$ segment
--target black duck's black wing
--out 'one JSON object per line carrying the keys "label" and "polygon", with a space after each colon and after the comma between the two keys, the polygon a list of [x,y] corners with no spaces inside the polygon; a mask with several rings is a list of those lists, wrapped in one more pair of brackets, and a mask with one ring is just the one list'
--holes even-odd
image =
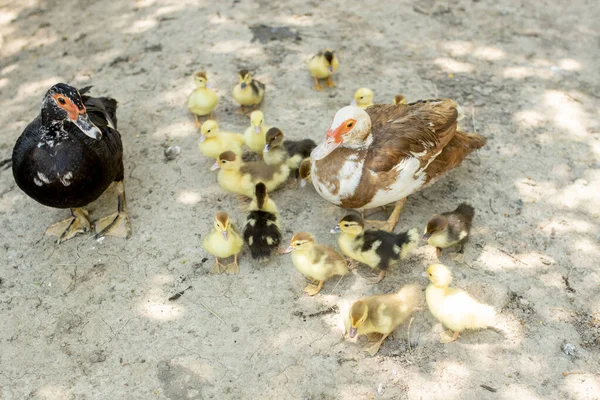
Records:
{"label": "black duck's black wing", "polygon": [[93,97],[86,95],[92,87],[90,85],[79,90],[80,93],[88,114],[93,123],[101,129],[104,127],[111,127],[116,130],[117,128],[117,120],[116,111],[118,102],[114,99],[107,97]]}

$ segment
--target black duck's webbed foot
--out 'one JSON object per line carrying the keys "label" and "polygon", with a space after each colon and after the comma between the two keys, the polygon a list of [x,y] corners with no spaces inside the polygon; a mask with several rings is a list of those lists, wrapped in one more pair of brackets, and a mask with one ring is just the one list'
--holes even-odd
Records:
{"label": "black duck's webbed foot", "polygon": [[118,211],[97,221],[95,225],[96,233],[95,238],[99,238],[103,236],[114,236],[122,238],[128,238],[131,233],[131,229],[129,217],[126,208],[126,202],[123,181],[116,182],[116,186],[118,201]]}
{"label": "black duck's webbed foot", "polygon": [[47,228],[45,232],[46,235],[57,236],[59,237],[56,243],[60,243],[73,237],[80,233],[85,233],[91,229],[91,225],[89,219],[89,213],[85,210],[80,208],[71,209],[72,217],[56,223]]}

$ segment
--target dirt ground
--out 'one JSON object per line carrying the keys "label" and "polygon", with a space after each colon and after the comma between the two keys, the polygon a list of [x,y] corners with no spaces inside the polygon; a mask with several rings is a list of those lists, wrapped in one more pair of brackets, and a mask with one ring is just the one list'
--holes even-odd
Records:
{"label": "dirt ground", "polygon": [[[93,94],[111,96],[119,100],[118,118],[125,149],[126,187],[134,232],[129,240],[110,238],[97,242],[88,234],[58,245],[43,233],[46,226],[67,216],[67,211],[42,207],[17,189],[10,169],[0,170],[0,399],[600,399],[600,223],[600,129],[599,8],[595,0],[554,1],[460,0],[453,2],[381,1],[374,5],[341,1],[120,1],[3,1],[0,10],[0,159],[9,158],[17,136],[39,112],[42,96],[52,84],[62,81],[79,87],[93,85]],[[268,124],[280,127],[289,137],[321,140],[336,110],[349,103],[356,88],[367,85],[376,92],[376,102],[388,102],[399,92],[411,100],[444,96],[457,99],[467,113],[461,127],[487,136],[488,145],[430,188],[409,197],[396,230],[423,226],[432,213],[450,210],[463,200],[475,206],[476,216],[464,266],[444,255],[442,259],[454,272],[455,284],[499,310],[498,327],[505,331],[505,338],[492,331],[465,332],[455,344],[439,344],[440,325],[427,310],[416,313],[410,327],[402,325],[374,358],[360,350],[365,342],[344,341],[341,314],[351,301],[363,295],[392,292],[413,281],[425,288],[424,268],[435,260],[432,247],[420,246],[408,261],[378,285],[369,285],[364,278],[374,275],[366,266],[340,280],[328,281],[320,295],[310,298],[301,293],[306,282],[284,255],[258,265],[243,251],[240,276],[208,276],[213,261],[200,245],[218,210],[228,210],[239,225],[246,218],[236,198],[219,189],[210,163],[197,150],[198,133],[185,104],[194,72],[205,68],[220,97],[216,115],[224,130],[241,131],[250,124],[247,116],[238,115],[230,93],[240,68],[248,68],[268,85],[263,109]],[[328,232],[345,212],[330,205],[310,188],[300,191],[288,187],[272,195],[280,209],[285,242],[300,229],[310,231],[322,242],[336,247],[336,237]],[[310,54],[328,46],[338,51],[341,62],[336,88],[314,93],[305,63]],[[93,220],[110,213],[117,205],[111,190],[89,207]],[[165,161],[164,148],[178,144],[182,153],[173,161]],[[188,287],[180,299],[168,299]]]}

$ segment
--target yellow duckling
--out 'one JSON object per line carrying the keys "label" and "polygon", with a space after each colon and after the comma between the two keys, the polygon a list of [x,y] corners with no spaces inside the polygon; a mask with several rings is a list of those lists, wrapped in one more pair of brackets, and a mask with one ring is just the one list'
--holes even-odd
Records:
{"label": "yellow duckling", "polygon": [[262,155],[264,147],[266,143],[265,139],[266,133],[270,128],[270,127],[264,124],[264,114],[260,110],[256,110],[251,113],[250,118],[251,122],[251,126],[246,129],[244,135],[244,140],[247,147],[254,152]]}
{"label": "yellow duckling", "polygon": [[329,247],[322,245],[316,244],[314,238],[310,233],[304,232],[300,232],[295,234],[292,238],[289,246],[283,253],[288,253],[292,252],[292,260],[298,271],[311,281],[318,281],[319,285],[310,284],[305,287],[304,292],[311,296],[318,294],[323,286],[324,282],[333,276],[338,275],[342,276],[348,273],[347,263],[344,257]]}
{"label": "yellow duckling", "polygon": [[233,88],[232,95],[235,101],[241,105],[243,112],[245,106],[255,106],[260,104],[263,100],[265,89],[265,85],[257,80],[252,78],[251,74],[248,70],[244,69],[239,72],[239,83]]}
{"label": "yellow duckling", "polygon": [[254,162],[242,163],[240,156],[231,151],[227,151],[219,155],[220,156],[210,170],[220,169],[218,176],[218,184],[225,190],[234,193],[240,194],[250,198],[254,197],[255,185],[260,182],[264,183],[267,191],[272,192],[288,179],[290,169],[286,164],[272,165],[268,165],[261,161]]}
{"label": "yellow duckling", "polygon": [[[203,243],[203,248],[216,258],[216,265],[211,269],[210,273],[215,274],[220,274],[224,272],[231,274],[239,274],[238,255],[242,249],[243,245],[243,240],[235,226],[231,222],[227,213],[221,211],[216,214],[214,221],[214,228],[206,237]],[[226,266],[220,263],[220,258],[226,258],[234,256],[234,262]]]}
{"label": "yellow duckling", "polygon": [[201,153],[207,157],[217,159],[222,152],[231,151],[241,156],[244,139],[241,134],[226,132],[220,130],[216,121],[212,120],[206,120],[201,127],[201,136],[198,143],[198,147]]}
{"label": "yellow duckling", "polygon": [[349,310],[348,317],[344,322],[350,338],[354,338],[358,335],[367,335],[371,344],[367,345],[364,350],[373,356],[377,353],[384,340],[400,325],[411,315],[418,304],[420,295],[420,287],[414,283],[403,287],[396,293],[392,294],[368,296],[355,301],[351,306]]}
{"label": "yellow duckling", "polygon": [[195,90],[188,96],[187,107],[194,115],[196,124],[196,128],[200,126],[199,116],[204,116],[209,115],[209,118],[212,119],[212,112],[218,101],[216,93],[208,87],[208,80],[205,72],[201,71],[194,75],[194,80],[197,86]]}
{"label": "yellow duckling", "polygon": [[328,49],[318,53],[311,57],[308,63],[308,69],[315,82],[314,90],[321,90],[324,88],[319,84],[319,79],[326,79],[326,86],[331,87],[335,86],[331,78],[332,75],[337,72],[339,65],[338,59],[332,50]]}
{"label": "yellow duckling", "polygon": [[449,287],[452,280],[452,276],[450,270],[445,266],[441,264],[433,264],[428,267],[427,272],[428,278],[431,283],[426,290],[426,301],[429,309],[433,316],[441,322],[446,327],[453,331],[453,335],[449,336],[444,332],[441,335],[441,343],[446,343],[454,341],[459,337],[460,332],[466,329],[484,329],[490,327],[494,322],[496,314],[494,310],[491,306],[480,303],[471,297],[468,293],[463,290]]}
{"label": "yellow duckling", "polygon": [[397,104],[395,105],[402,104],[407,104],[407,100],[406,99],[403,95],[399,94],[394,97],[393,104]]}
{"label": "yellow duckling", "polygon": [[365,109],[373,104],[373,100],[374,94],[372,90],[368,88],[360,88],[354,93],[354,98],[351,105],[359,107]]}
{"label": "yellow duckling", "polygon": [[312,162],[310,158],[307,158],[302,161],[299,167],[300,187],[304,188],[308,181],[308,183],[312,183],[311,172],[312,166]]}

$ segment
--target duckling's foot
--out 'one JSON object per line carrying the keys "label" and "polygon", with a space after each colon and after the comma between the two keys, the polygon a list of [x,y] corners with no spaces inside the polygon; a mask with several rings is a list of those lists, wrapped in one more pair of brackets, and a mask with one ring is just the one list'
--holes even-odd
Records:
{"label": "duckling's foot", "polygon": [[130,236],[131,232],[130,220],[125,206],[125,196],[123,184],[123,180],[115,183],[118,195],[118,211],[106,217],[102,218],[96,222],[95,227],[96,232],[95,239],[99,238],[103,236],[114,236],[122,238],[127,238]]}
{"label": "duckling's foot", "polygon": [[332,88],[330,87],[334,87],[336,86],[334,82],[333,83],[332,79],[330,75],[328,78],[327,76],[326,82],[326,86]]}
{"label": "duckling's foot", "polygon": [[195,122],[195,127],[200,129],[201,125],[198,115],[194,114]]}
{"label": "duckling's foot", "polygon": [[447,332],[445,331],[440,334],[440,343],[449,343],[455,341],[459,336],[460,332],[458,331],[457,331],[453,333],[455,334],[451,335]]}
{"label": "duckling's foot", "polygon": [[359,265],[360,263],[357,261],[350,258],[346,258],[345,260],[347,264],[347,268],[350,270],[352,270],[356,269]]}
{"label": "duckling's foot", "polygon": [[375,332],[367,334],[367,338],[369,342],[376,342],[381,340],[382,334],[380,333]]}
{"label": "duckling's foot", "polygon": [[319,284],[317,285],[310,284],[305,287],[304,292],[306,292],[309,296],[313,296],[319,293],[323,286],[324,282],[325,281],[319,281]]}
{"label": "duckling's foot", "polygon": [[385,271],[381,271],[377,278],[368,280],[369,283],[372,284],[376,284],[380,282],[385,277],[386,271],[384,270]]}
{"label": "duckling's foot", "polygon": [[71,209],[72,217],[56,223],[47,228],[45,232],[46,235],[55,236],[59,237],[56,243],[60,243],[73,237],[80,233],[85,233],[91,229],[91,225],[89,219],[89,213],[85,210],[80,208]]}
{"label": "duckling's foot", "polygon": [[226,267],[225,273],[230,274],[239,274],[240,270],[239,268],[238,259],[237,255],[234,256],[234,260],[230,265],[229,263]]}
{"label": "duckling's foot", "polygon": [[317,77],[314,77],[315,82],[314,89],[314,90],[319,91],[323,90],[323,87],[321,86],[319,81]]}
{"label": "duckling's foot", "polygon": [[210,271],[209,273],[212,274],[221,274],[225,272],[227,268],[227,266],[223,265],[217,257],[215,257],[216,259],[216,263]]}
{"label": "duckling's foot", "polygon": [[436,258],[440,259],[442,254],[442,248],[436,247],[436,251],[435,252]]}
{"label": "duckling's foot", "polygon": [[387,337],[389,334],[385,335],[382,335],[380,340],[376,342],[370,344],[364,347],[364,350],[372,356],[374,356],[379,350],[383,342]]}
{"label": "duckling's foot", "polygon": [[463,262],[464,264],[464,253],[460,253],[461,252],[457,253],[453,253],[453,257],[452,259],[457,262],[462,264]]}

